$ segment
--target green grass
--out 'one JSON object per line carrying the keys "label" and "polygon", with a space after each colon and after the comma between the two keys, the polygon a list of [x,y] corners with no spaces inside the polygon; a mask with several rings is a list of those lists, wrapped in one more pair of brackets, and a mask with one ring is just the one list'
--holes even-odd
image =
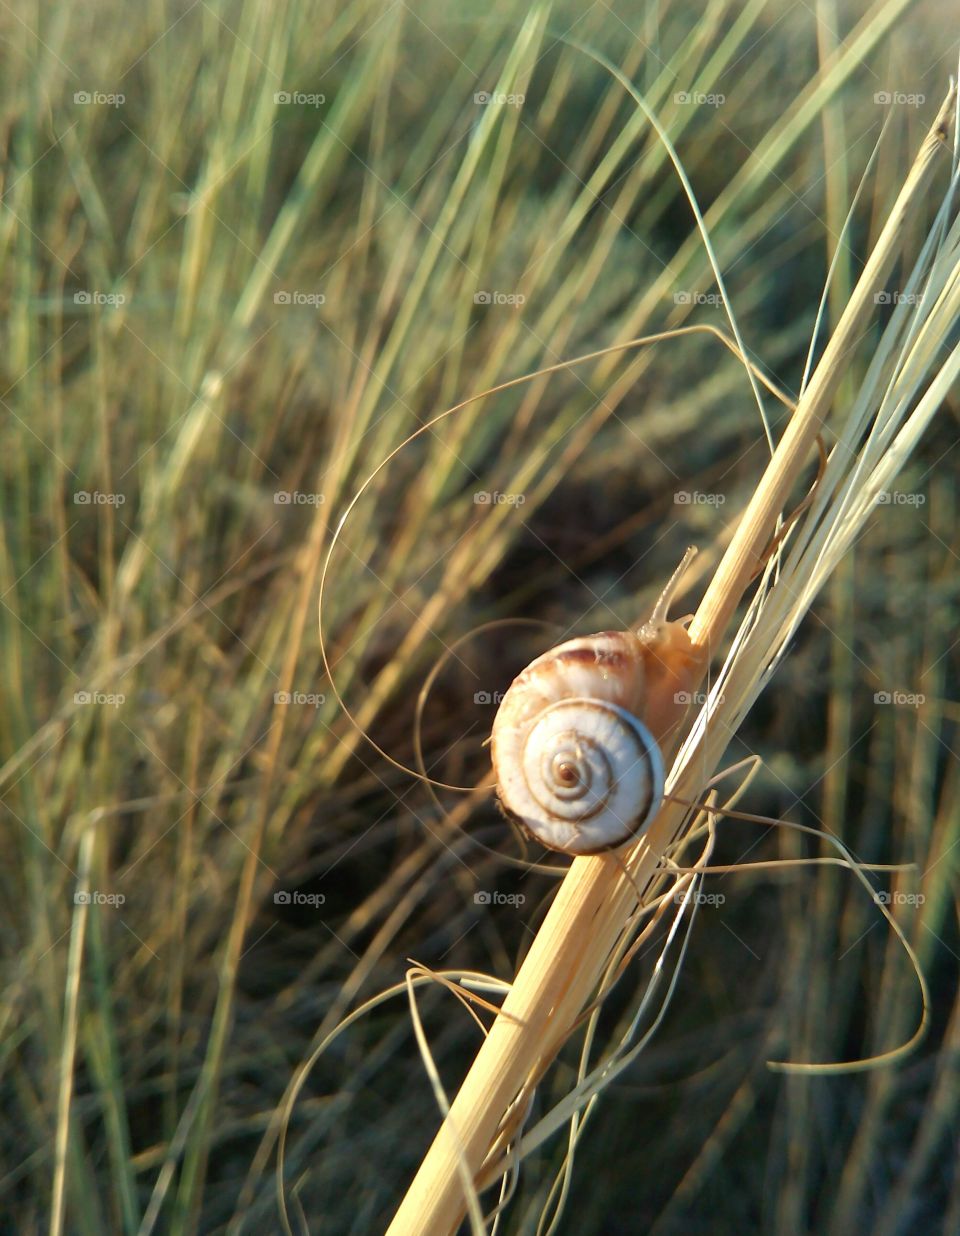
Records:
{"label": "green grass", "polygon": [[[897,106],[838,264],[829,313],[835,319],[956,65],[957,36],[935,4],[815,5],[772,3],[649,6],[304,4],[209,0],[192,6],[25,3],[3,9],[2,454],[0,801],[4,807],[1,1222],[16,1233],[279,1232],[273,1169],[279,1106],[302,1059],[352,1008],[402,977],[408,960],[511,978],[553,889],[483,795],[431,794],[370,747],[338,705],[319,658],[318,576],[340,514],[371,470],[432,414],[499,382],[587,351],[688,322],[725,324],[701,241],[667,155],[617,83],[562,35],[605,53],[639,86],[674,142],[702,205],[750,355],[796,394],[819,296],[844,218],[887,113],[877,90],[924,94],[923,104]],[[838,871],[714,877],[727,900],[699,918],[668,1019],[634,1070],[609,1090],[580,1147],[562,1232],[955,1232],[960,1224],[957,1058],[957,535],[955,395],[929,433],[900,488],[925,502],[881,507],[729,754],[765,758],[745,806],[838,833],[864,862],[916,862],[901,889],[926,901],[891,905],[922,960],[935,999],[930,1036],[906,1064],[854,1078],[777,1077],[766,1059],[853,1059],[895,1046],[917,1021],[917,984],[901,948],[854,880]],[[720,344],[698,335],[610,357],[476,402],[401,453],[358,501],[332,559],[324,617],[338,690],[375,742],[409,765],[417,695],[438,656],[482,622],[532,617],[570,634],[626,625],[641,616],[689,542],[710,571],[767,456],[745,372]],[[292,1113],[285,1183],[315,1233],[383,1230],[439,1119],[401,996],[353,1025],[311,1074]],[[552,636],[519,626],[475,634],[442,667],[423,713],[430,773],[459,785],[489,781],[487,703]],[[477,1046],[478,1030],[448,993],[422,997],[426,1029],[445,1084],[454,1088]],[[529,1162],[503,1231],[533,1233],[563,1151],[558,1137]],[[726,863],[813,853],[792,835],[725,822],[717,859]],[[653,954],[638,961],[602,1014],[604,1041],[622,1032],[650,975]],[[566,1091],[578,1063],[573,1044],[541,1087],[542,1110]],[[923,694],[919,708],[874,703],[881,691]],[[478,890],[524,895],[524,905],[477,905]],[[476,91],[526,96],[522,106],[475,103]],[[678,103],[679,91],[724,95],[720,106]],[[886,308],[852,368],[862,377]],[[523,495],[524,503],[475,503],[477,492]],[[918,219],[906,253],[914,257],[930,219]],[[477,305],[479,291],[525,300]],[[78,891],[126,899],[78,904]],[[680,491],[725,499],[678,504]],[[123,101],[74,102],[81,91]]]}

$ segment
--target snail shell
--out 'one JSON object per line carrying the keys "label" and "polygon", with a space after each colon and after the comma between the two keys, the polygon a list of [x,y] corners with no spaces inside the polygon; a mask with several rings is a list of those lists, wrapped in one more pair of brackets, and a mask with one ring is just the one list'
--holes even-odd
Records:
{"label": "snail shell", "polygon": [[533,660],[518,676],[504,696],[492,728],[491,751],[501,808],[546,847],[575,855],[594,854],[623,845],[647,826],[659,810],[664,790],[664,770],[660,743],[680,724],[703,665],[704,652],[693,645],[682,622],[666,622],[665,613],[679,570],[656,606],[652,619],[638,631],[605,632],[571,640]]}

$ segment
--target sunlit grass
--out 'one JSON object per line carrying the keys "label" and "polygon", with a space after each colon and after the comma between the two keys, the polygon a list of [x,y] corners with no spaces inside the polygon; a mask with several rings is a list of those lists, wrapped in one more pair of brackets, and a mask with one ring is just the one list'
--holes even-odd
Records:
{"label": "sunlit grass", "polygon": [[[776,4],[603,8],[504,4],[493,14],[425,5],[219,3],[191,7],[28,4],[4,11],[3,307],[3,763],[4,1113],[0,1209],[16,1232],[279,1231],[272,1172],[280,1104],[302,1058],[360,1001],[402,978],[407,959],[512,977],[555,884],[493,858],[529,859],[485,797],[430,796],[365,743],[324,679],[316,627],[317,582],[333,527],[370,470],[431,415],[507,378],[675,325],[725,322],[702,243],[662,148],[616,82],[560,35],[602,51],[645,91],[696,187],[751,357],[796,396],[820,290],[849,204],[887,114],[877,90],[924,93],[926,103],[897,107],[837,270],[834,321],[956,64],[940,8],[893,3],[816,11]],[[955,801],[955,397],[898,486],[925,502],[880,507],[742,737],[766,762],[747,807],[829,828],[867,862],[917,862],[926,902],[898,908],[935,993],[931,1036],[906,1066],[852,1080],[770,1077],[765,1059],[853,1059],[903,1040],[916,1020],[916,985],[897,943],[845,873],[717,877],[728,899],[699,921],[669,1020],[580,1144],[566,1224],[586,1234],[628,1211],[627,1230],[803,1230],[956,1230],[960,1196],[949,1139],[956,1126]],[[441,653],[482,621],[519,615],[555,624],[481,634],[461,645],[439,675],[423,714],[427,767],[444,782],[486,783],[491,697],[553,637],[634,622],[691,541],[707,578],[768,455],[745,371],[720,343],[694,336],[612,356],[475,403],[396,458],[358,502],[332,562],[324,621],[338,687],[360,723],[394,758],[411,765],[417,692]],[[384,1227],[439,1120],[401,998],[346,1033],[297,1099],[286,1146],[286,1184],[314,1231],[370,1233]],[[453,1089],[477,1046],[478,1030],[446,994],[420,999],[433,1054]],[[717,861],[806,854],[802,841],[727,823]],[[563,1150],[549,1143],[511,1212],[509,1231],[533,1231]],[[888,309],[880,305],[844,397],[852,400]],[[604,1039],[620,1035],[634,1008],[628,995],[604,1008]],[[564,1094],[578,1062],[571,1048],[538,1102]],[[524,894],[524,905],[478,906],[476,891]],[[920,707],[875,705],[875,692],[923,694]],[[919,219],[904,248],[911,263],[930,219]],[[723,96],[722,104],[678,102],[681,93]],[[628,983],[635,995],[650,975],[644,959]],[[775,436],[787,414],[766,400]],[[526,101],[475,103],[478,91]]]}

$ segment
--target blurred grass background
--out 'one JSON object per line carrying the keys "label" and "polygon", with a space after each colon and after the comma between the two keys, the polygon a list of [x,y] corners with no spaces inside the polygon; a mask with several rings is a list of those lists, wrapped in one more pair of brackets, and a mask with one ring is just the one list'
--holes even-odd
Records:
{"label": "blurred grass background", "polygon": [[[705,213],[751,355],[795,395],[821,290],[854,192],[890,108],[881,95],[902,92],[837,264],[828,313],[835,317],[956,66],[956,17],[947,3],[541,4],[161,2],[72,6],[36,0],[2,7],[2,542],[0,546],[3,1015],[0,1220],[11,1233],[279,1232],[273,1170],[278,1105],[300,1060],[356,1004],[402,977],[408,959],[511,977],[552,890],[485,796],[431,795],[360,739],[323,677],[315,622],[319,571],[340,513],[372,468],[431,415],[489,385],[591,349],[688,322],[725,324],[690,210],[664,151],[619,85],[562,35],[607,54],[644,92],[678,149]],[[713,878],[724,904],[702,911],[667,1022],[629,1079],[610,1088],[579,1152],[563,1231],[611,1236],[642,1232],[953,1233],[959,1230],[957,953],[957,401],[953,402],[815,613],[730,754],[766,761],[744,807],[833,830],[865,861],[917,863],[888,890],[935,994],[931,1034],[900,1068],[836,1079],[773,1076],[766,1059],[852,1060],[897,1045],[919,1016],[917,985],[904,953],[856,882],[836,869]],[[423,737],[429,771],[448,783],[486,782],[492,701],[524,663],[558,637],[637,622],[689,542],[710,571],[768,451],[742,368],[719,343],[699,335],[604,359],[473,404],[399,455],[359,501],[332,560],[324,618],[339,690],[378,744],[409,765],[417,691],[439,656],[483,621],[520,616],[553,624],[476,633],[448,657],[425,707]],[[350,1029],[313,1071],[291,1119],[285,1184],[314,1232],[372,1233],[383,1229],[438,1122],[402,998]],[[439,990],[420,1001],[443,1080],[454,1089],[477,1045],[477,1026]],[[725,822],[720,863],[817,853],[793,834]],[[505,1230],[533,1233],[563,1147],[555,1144],[529,1162]],[[614,1036],[650,975],[652,953],[607,1003],[603,1029]],[[537,1098],[544,1110],[574,1075],[572,1043]]]}

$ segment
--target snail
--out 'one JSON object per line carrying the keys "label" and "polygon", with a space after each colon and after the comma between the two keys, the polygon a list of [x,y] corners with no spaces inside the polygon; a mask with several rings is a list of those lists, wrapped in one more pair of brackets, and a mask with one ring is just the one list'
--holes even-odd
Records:
{"label": "snail", "polygon": [[686,628],[689,618],[670,621],[666,615],[679,579],[696,550],[690,549],[657,601],[649,620],[636,631],[608,631],[567,641],[533,660],[515,679],[503,697],[491,733],[491,751],[499,802],[505,814],[548,848],[574,855],[595,854],[621,846],[642,832],[658,812],[664,793],[663,741],[680,725],[703,669],[706,651],[692,642]]}

